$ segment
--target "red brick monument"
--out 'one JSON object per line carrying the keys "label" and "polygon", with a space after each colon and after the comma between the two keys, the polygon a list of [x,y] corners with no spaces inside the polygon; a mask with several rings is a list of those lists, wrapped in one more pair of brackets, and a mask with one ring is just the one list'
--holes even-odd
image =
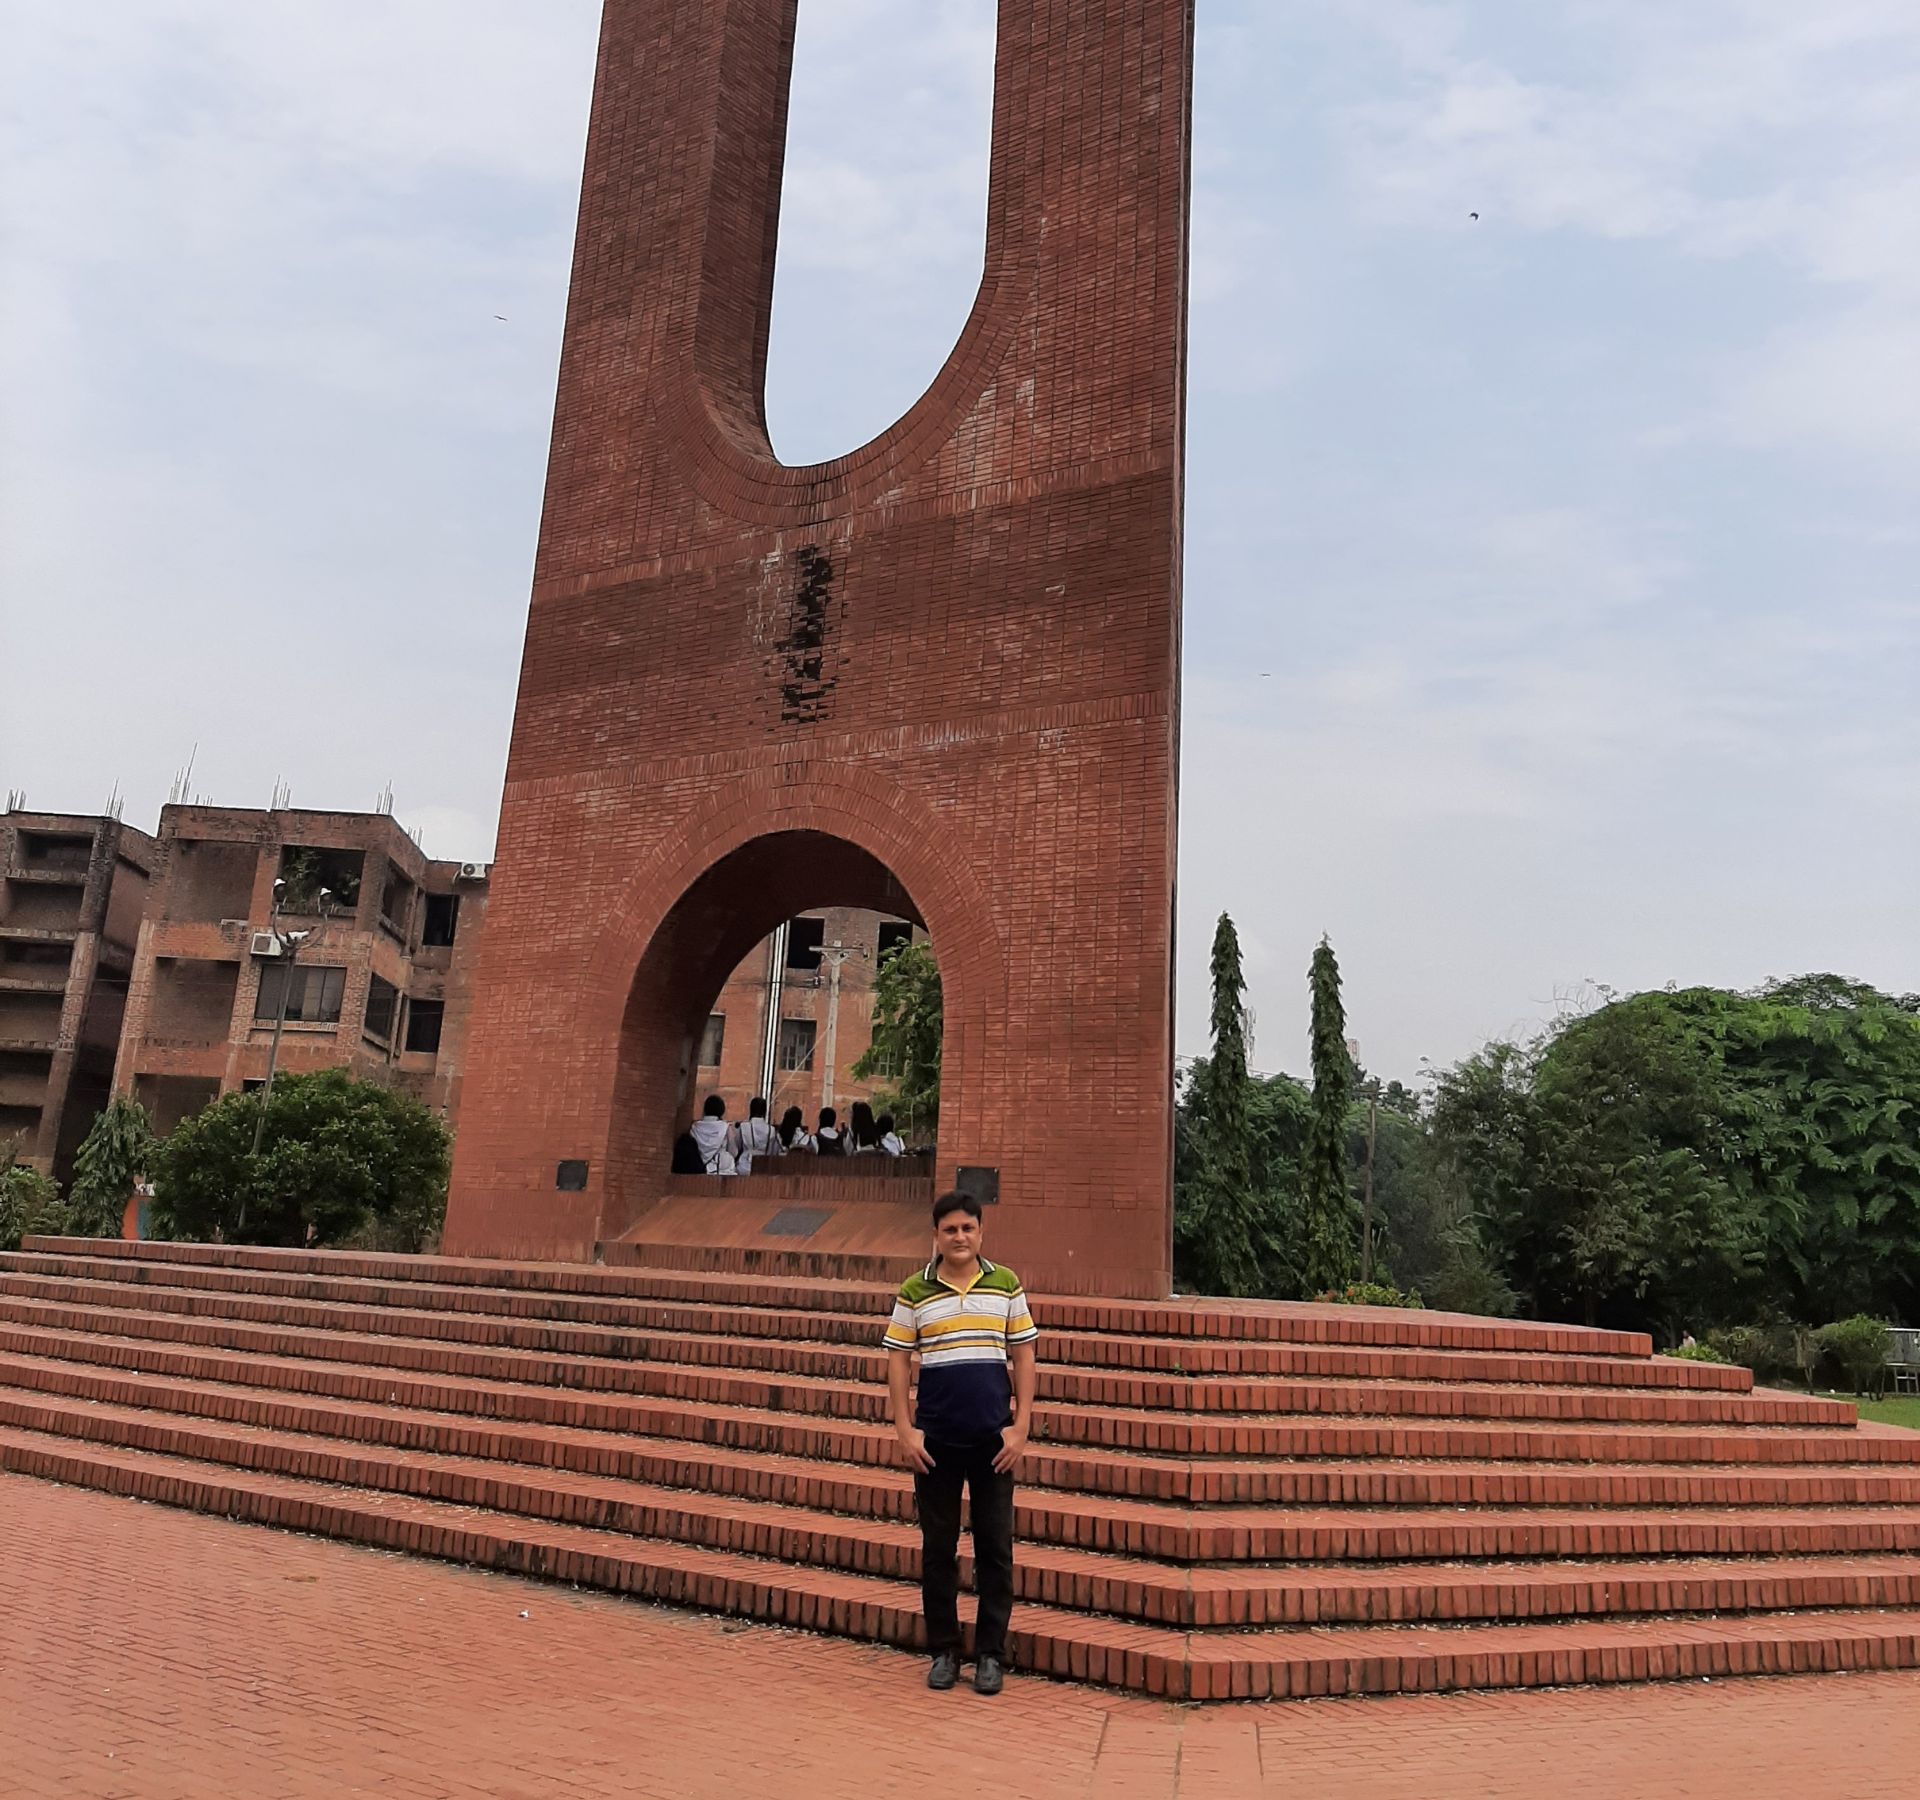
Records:
{"label": "red brick monument", "polygon": [[[931,931],[945,981],[945,1048],[937,1178],[997,1193],[992,1242],[1041,1290],[1143,1296],[1167,1291],[1170,1268],[1170,1065],[1192,0],[1001,0],[985,274],[965,330],[932,387],[889,432],[830,464],[784,467],[770,449],[762,403],[797,0],[609,0],[605,14],[549,474],[448,1227],[450,1253],[586,1259],[673,1204],[669,1148],[695,1100],[695,1047],[714,993],[745,951],[784,917],[832,903],[917,917]],[[821,1176],[766,1214],[770,1248],[915,1247],[926,1237],[920,1201],[850,1201]],[[721,1242],[750,1243],[757,1218],[734,1196],[708,1209]]]}

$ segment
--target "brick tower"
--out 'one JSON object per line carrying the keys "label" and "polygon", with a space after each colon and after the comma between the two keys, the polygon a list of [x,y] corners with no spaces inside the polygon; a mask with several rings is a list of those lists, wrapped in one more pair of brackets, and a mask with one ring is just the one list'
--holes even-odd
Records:
{"label": "brick tower", "polygon": [[[1159,1294],[1169,1285],[1171,1009],[1192,0],[1001,0],[985,271],[967,326],[929,391],[889,432],[833,463],[784,467],[768,445],[763,396],[797,0],[607,0],[550,464],[447,1232],[449,1252],[581,1259],[640,1225],[666,1197],[671,1142],[693,1103],[697,1039],[721,982],[770,927],[808,908],[854,905],[917,920],[930,930],[945,982],[945,1051],[937,1178],[998,1190],[990,1244],[1043,1290]],[[901,1214],[908,1244],[927,1241],[919,1201]]]}

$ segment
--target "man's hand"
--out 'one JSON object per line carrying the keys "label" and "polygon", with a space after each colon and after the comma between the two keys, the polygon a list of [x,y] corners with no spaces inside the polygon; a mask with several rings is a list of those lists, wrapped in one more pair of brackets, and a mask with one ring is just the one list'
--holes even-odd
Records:
{"label": "man's hand", "polygon": [[926,1446],[924,1435],[918,1428],[907,1426],[900,1429],[897,1435],[910,1467],[918,1473],[931,1473],[934,1468],[934,1461]]}
{"label": "man's hand", "polygon": [[1028,1443],[1028,1430],[1023,1420],[1009,1427],[1002,1435],[1002,1447],[992,1463],[995,1472],[1004,1474],[1013,1472],[1022,1458]]}

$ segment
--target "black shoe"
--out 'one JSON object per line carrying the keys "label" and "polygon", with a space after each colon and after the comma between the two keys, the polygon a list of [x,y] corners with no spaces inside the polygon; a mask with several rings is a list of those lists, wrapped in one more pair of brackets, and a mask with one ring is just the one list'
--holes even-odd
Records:
{"label": "black shoe", "polygon": [[994,1695],[1001,1691],[1004,1680],[1004,1666],[999,1658],[983,1655],[977,1659],[973,1686],[976,1692],[983,1695]]}
{"label": "black shoe", "polygon": [[955,1653],[944,1652],[934,1656],[927,1678],[928,1688],[936,1690],[949,1690],[956,1685],[959,1673],[959,1658]]}

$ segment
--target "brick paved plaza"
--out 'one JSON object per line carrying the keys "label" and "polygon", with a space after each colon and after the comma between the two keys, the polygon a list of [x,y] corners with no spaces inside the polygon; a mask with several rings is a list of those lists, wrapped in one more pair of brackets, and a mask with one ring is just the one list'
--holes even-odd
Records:
{"label": "brick paved plaza", "polygon": [[1029,1679],[994,1701],[924,1691],[918,1661],[891,1651],[696,1616],[259,1529],[12,1476],[0,1477],[0,1784],[9,1800],[334,1796],[759,1800],[758,1796],[919,1796],[929,1767],[950,1767],[977,1747],[990,1719],[1003,1800],[1196,1800],[1256,1794],[1492,1800],[1734,1797],[1851,1800],[1910,1795],[1920,1758],[1920,1673],[1194,1709]]}

